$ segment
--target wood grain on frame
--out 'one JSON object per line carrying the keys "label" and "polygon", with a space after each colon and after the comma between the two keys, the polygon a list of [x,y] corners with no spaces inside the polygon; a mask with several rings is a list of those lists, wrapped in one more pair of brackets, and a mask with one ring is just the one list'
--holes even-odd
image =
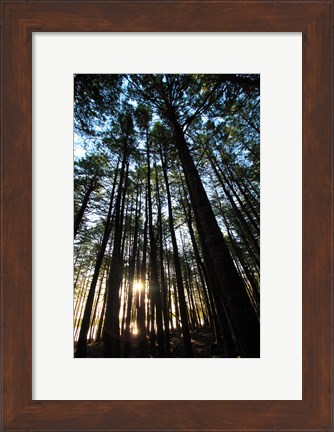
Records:
{"label": "wood grain on frame", "polygon": [[[332,244],[332,119],[333,112],[332,69],[333,44],[332,23],[332,1],[197,1],[102,1],[4,1],[1,6],[2,18],[2,107],[2,166],[1,170],[2,190],[2,355],[2,398],[3,402],[2,431],[46,431],[63,430],[71,431],[122,430],[216,430],[332,430],[331,403],[332,392],[331,381],[331,284],[333,255]],[[32,208],[32,64],[31,59],[32,31],[113,32],[205,32],[303,32],[303,401],[32,401]]]}

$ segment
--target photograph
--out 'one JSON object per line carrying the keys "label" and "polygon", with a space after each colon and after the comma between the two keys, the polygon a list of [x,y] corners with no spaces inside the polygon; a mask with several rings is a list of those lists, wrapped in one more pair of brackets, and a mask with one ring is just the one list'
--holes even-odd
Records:
{"label": "photograph", "polygon": [[74,214],[74,257],[73,288],[73,341],[75,358],[260,358],[260,74],[79,74],[74,74],[74,154],[73,204]]}

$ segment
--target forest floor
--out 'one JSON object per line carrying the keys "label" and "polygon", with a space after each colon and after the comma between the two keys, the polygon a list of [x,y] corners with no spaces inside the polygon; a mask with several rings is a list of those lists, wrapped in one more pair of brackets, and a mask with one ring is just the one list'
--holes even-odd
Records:
{"label": "forest floor", "polygon": [[[228,357],[224,349],[218,346],[210,329],[204,327],[190,332],[193,350],[193,357],[198,358],[210,358],[217,357],[224,358]],[[156,345],[155,348],[149,350],[149,338],[147,342],[147,348],[143,353],[143,348],[140,348],[135,338],[133,339],[128,357],[133,358],[141,358],[158,357],[158,350]],[[184,358],[186,357],[181,333],[175,332],[171,332],[170,335],[171,358]],[[87,357],[92,358],[99,358],[103,357],[103,342],[93,343],[87,345]]]}

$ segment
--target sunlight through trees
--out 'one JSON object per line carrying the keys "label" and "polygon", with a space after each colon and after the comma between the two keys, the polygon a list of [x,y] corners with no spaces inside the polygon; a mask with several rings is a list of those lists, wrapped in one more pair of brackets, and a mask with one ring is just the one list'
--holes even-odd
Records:
{"label": "sunlight through trees", "polygon": [[91,75],[75,75],[74,114],[74,135],[75,155],[74,164],[74,350],[77,357],[260,357],[260,75]]}

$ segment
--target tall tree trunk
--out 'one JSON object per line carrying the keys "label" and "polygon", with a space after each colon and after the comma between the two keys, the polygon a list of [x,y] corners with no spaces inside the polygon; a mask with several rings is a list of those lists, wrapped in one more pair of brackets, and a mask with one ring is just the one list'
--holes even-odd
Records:
{"label": "tall tree trunk", "polygon": [[150,262],[151,266],[150,279],[151,307],[151,341],[154,345],[154,322],[156,317],[158,337],[158,349],[159,357],[165,357],[165,342],[162,315],[162,306],[158,276],[157,253],[156,240],[153,227],[153,213],[152,204],[151,181],[150,152],[149,143],[149,139],[147,136],[147,186],[148,202],[149,224],[150,252]]}
{"label": "tall tree trunk", "polygon": [[167,286],[165,278],[164,262],[163,241],[163,236],[162,215],[161,206],[162,208],[160,193],[158,173],[156,162],[154,162],[156,183],[156,191],[158,206],[158,214],[159,236],[159,241],[160,275],[161,284],[162,292],[162,303],[164,322],[166,353],[169,358],[170,354],[170,342],[169,325],[168,302],[167,296],[168,296],[167,290]]}
{"label": "tall tree trunk", "polygon": [[95,189],[97,184],[97,180],[96,176],[94,176],[89,184],[89,185],[85,193],[82,204],[78,212],[75,217],[74,224],[74,238],[75,238],[79,229],[83,216],[88,204],[90,197],[92,193]]}
{"label": "tall tree trunk", "polygon": [[182,163],[191,200],[192,206],[197,209],[200,224],[204,231],[209,252],[220,287],[225,306],[225,310],[231,327],[236,337],[241,356],[246,357],[259,357],[260,353],[260,332],[259,323],[246,291],[244,284],[236,269],[225,242],[222,232],[221,232],[205,190],[188,148],[183,132],[177,121],[175,113],[170,107],[170,118],[174,133],[176,146]]}
{"label": "tall tree trunk", "polygon": [[[233,201],[232,195],[234,196],[238,203],[242,211],[247,217],[248,220],[252,226],[257,235],[259,235],[259,226],[242,201],[239,196],[236,192],[230,180],[226,175],[218,164],[213,155],[207,150],[206,152],[209,158],[211,165],[214,170],[219,181],[225,192],[226,190],[226,184],[230,190],[229,195],[229,199]],[[247,224],[243,217],[241,211],[240,214],[242,217],[243,224]]]}
{"label": "tall tree trunk", "polygon": [[223,212],[222,214],[223,218],[230,242],[238,259],[249,282],[252,288],[253,296],[255,300],[257,312],[259,311],[259,300],[260,302],[259,290],[258,285],[249,267],[245,261],[242,253],[238,246],[230,229],[226,218]]}
{"label": "tall tree trunk", "polygon": [[[238,345],[235,333],[229,319],[224,301],[220,284],[215,272],[214,262],[212,260],[209,248],[207,244],[205,233],[200,220],[196,207],[192,209],[194,216],[203,256],[204,267],[201,260],[199,261],[201,264],[206,276],[209,297],[212,308],[213,315],[215,318],[215,326],[217,342],[224,348],[229,357],[235,357],[238,352]],[[189,202],[187,202],[190,221],[191,219],[191,207]],[[185,187],[182,180],[182,175],[180,174],[185,197],[186,197]]]}
{"label": "tall tree trunk", "polygon": [[123,217],[125,196],[128,166],[127,159],[128,155],[127,148],[127,143],[124,142],[123,157],[117,194],[115,205],[115,220],[114,224],[115,228],[114,243],[108,280],[107,285],[108,289],[106,310],[103,333],[104,349],[104,357],[116,357],[120,355],[119,312],[120,301],[119,296],[119,292],[122,278],[123,262],[121,255],[122,236],[123,224]]}
{"label": "tall tree trunk", "polygon": [[192,224],[191,208],[186,197],[185,198],[188,208],[188,209],[183,205],[184,212],[186,219],[191,240],[200,278],[201,282],[206,305],[209,317],[211,327],[215,334],[217,339],[221,340],[218,322],[213,303],[209,298],[206,290],[206,286],[209,286],[210,282],[207,273],[207,271],[204,265],[200,256]]}
{"label": "tall tree trunk", "polygon": [[232,182],[234,182],[244,198],[259,225],[260,221],[259,209],[254,206],[258,204],[257,203],[256,200],[247,186],[243,186],[228,164],[226,164],[227,169],[231,178]]}
{"label": "tall tree trunk", "polygon": [[189,328],[187,307],[186,302],[180,262],[178,249],[175,232],[170,189],[167,171],[167,156],[163,157],[162,150],[161,150],[161,158],[166,189],[168,206],[169,224],[173,249],[174,264],[176,276],[178,298],[179,302],[179,310],[181,317],[183,339],[185,350],[187,357],[193,357],[193,352],[191,342],[191,338]]}
{"label": "tall tree trunk", "polygon": [[95,326],[94,324],[96,320],[96,318],[99,302],[101,292],[104,278],[105,276],[105,270],[102,270],[102,276],[100,279],[100,281],[98,291],[96,297],[95,304],[93,310],[93,314],[91,319],[89,335],[88,336],[88,341],[92,341],[93,340],[95,331],[94,330]]}
{"label": "tall tree trunk", "polygon": [[118,175],[118,168],[119,160],[117,163],[112,189],[109,205],[108,213],[105,222],[105,227],[103,236],[101,244],[96,260],[94,272],[88,295],[85,309],[80,332],[76,354],[77,358],[85,357],[86,355],[87,336],[90,322],[93,303],[95,294],[96,286],[101,267],[105,252],[106,247],[109,239],[112,227],[111,215],[112,213],[115,189]]}
{"label": "tall tree trunk", "polygon": [[147,264],[147,258],[148,228],[148,210],[147,195],[145,201],[145,218],[143,234],[143,247],[142,260],[140,274],[141,281],[143,286],[139,294],[139,298],[137,314],[137,323],[139,339],[139,357],[145,357],[147,350],[146,342],[146,338],[145,313],[146,308],[145,305],[146,280]]}
{"label": "tall tree trunk", "polygon": [[139,219],[140,215],[140,211],[141,203],[139,203],[139,186],[137,186],[136,202],[135,217],[135,222],[133,240],[133,245],[132,252],[129,264],[129,293],[127,307],[125,329],[125,342],[124,357],[128,357],[130,349],[130,330],[132,307],[133,299],[134,283],[135,267],[137,254],[138,240]]}
{"label": "tall tree trunk", "polygon": [[96,342],[100,342],[102,339],[102,333],[103,325],[105,314],[106,305],[107,293],[107,288],[105,288],[105,291],[103,297],[103,302],[99,319],[99,322],[96,337]]}
{"label": "tall tree trunk", "polygon": [[[239,238],[241,239],[245,249],[247,252],[254,268],[259,276],[260,263],[260,259],[259,254],[254,249],[253,243],[252,243],[244,229],[239,219],[235,217],[233,225],[231,226],[235,225],[234,229],[235,229]],[[226,220],[225,210],[222,205],[222,202],[220,198],[216,188],[214,187],[215,194],[217,198],[219,210],[223,220]],[[229,220],[229,228],[231,225],[231,220]]]}
{"label": "tall tree trunk", "polygon": [[220,176],[217,168],[211,156],[212,155],[208,155],[212,167],[216,174],[219,181],[229,202],[230,203],[242,230],[248,237],[255,251],[256,256],[259,261],[260,247],[258,241],[255,237],[247,222],[244,218],[243,215],[235,203],[231,194],[227,188],[223,180]]}
{"label": "tall tree trunk", "polygon": [[[75,339],[77,339],[82,320],[82,316],[84,309],[85,302],[87,301],[87,289],[89,282],[89,277],[85,277],[82,284],[81,296],[80,297],[79,303],[77,303],[76,311],[74,316],[74,320],[76,324],[75,333]],[[87,274],[90,271],[88,270]]]}

